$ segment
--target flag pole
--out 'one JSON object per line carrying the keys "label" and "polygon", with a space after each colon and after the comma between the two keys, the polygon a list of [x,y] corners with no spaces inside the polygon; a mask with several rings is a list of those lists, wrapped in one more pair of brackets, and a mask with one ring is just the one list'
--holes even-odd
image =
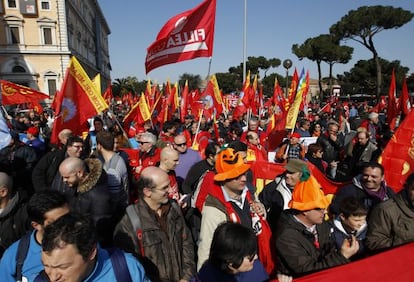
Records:
{"label": "flag pole", "polygon": [[192,147],[193,148],[195,144],[197,136],[198,135],[201,123],[201,119],[203,114],[204,109],[203,108],[200,112],[199,117],[199,119],[197,127],[196,134],[195,134],[193,142]]}
{"label": "flag pole", "polygon": [[207,80],[210,76],[211,66],[212,60],[212,56],[210,56],[209,59],[209,64],[208,69]]}

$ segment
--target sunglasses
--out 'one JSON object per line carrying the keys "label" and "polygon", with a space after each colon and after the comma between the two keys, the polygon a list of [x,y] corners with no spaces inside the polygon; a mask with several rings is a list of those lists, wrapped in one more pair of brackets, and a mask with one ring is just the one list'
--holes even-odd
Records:
{"label": "sunglasses", "polygon": [[186,143],[183,143],[179,144],[175,143],[175,146],[182,147],[182,146],[186,146]]}
{"label": "sunglasses", "polygon": [[149,142],[141,141],[137,142],[142,145],[147,143],[151,143]]}

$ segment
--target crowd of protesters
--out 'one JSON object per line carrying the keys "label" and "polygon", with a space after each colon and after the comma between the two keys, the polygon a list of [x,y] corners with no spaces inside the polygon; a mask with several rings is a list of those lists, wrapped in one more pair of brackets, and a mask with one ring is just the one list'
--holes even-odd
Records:
{"label": "crowd of protesters", "polygon": [[[76,277],[77,281],[120,280],[127,281],[269,281],[274,278],[285,281],[327,268],[347,263],[414,240],[414,176],[410,175],[401,191],[397,194],[384,182],[384,167],[376,161],[392,135],[385,122],[385,113],[371,112],[366,103],[351,104],[348,112],[339,104],[329,112],[322,111],[316,106],[299,114],[295,129],[285,132],[275,145],[267,114],[235,116],[231,112],[221,114],[216,122],[209,118],[188,113],[181,122],[178,113],[162,124],[152,121],[141,124],[123,124],[112,115],[103,114],[90,119],[90,129],[82,136],[75,136],[69,128],[59,132],[59,144],[50,144],[52,117],[46,112],[39,115],[33,111],[16,114],[8,120],[12,139],[0,151],[0,275],[2,281],[16,281],[24,277],[29,281],[49,281]],[[256,161],[281,163],[285,171],[258,191],[254,185],[251,163]],[[330,180],[348,183],[330,200],[323,194],[323,188],[309,171],[310,162]],[[273,270],[260,256],[263,247],[258,236],[268,223],[273,234],[270,248],[275,250]],[[301,141],[305,137],[315,140],[310,145]]]}

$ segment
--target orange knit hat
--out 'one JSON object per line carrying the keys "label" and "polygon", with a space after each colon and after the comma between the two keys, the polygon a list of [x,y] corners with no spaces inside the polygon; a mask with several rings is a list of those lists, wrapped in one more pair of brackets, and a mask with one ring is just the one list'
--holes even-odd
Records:
{"label": "orange knit hat", "polygon": [[314,209],[319,208],[325,209],[329,206],[329,202],[321,189],[321,186],[315,178],[311,175],[307,179],[296,184],[292,193],[292,198],[289,203],[289,207],[293,209],[301,211],[305,211]]}
{"label": "orange knit hat", "polygon": [[218,153],[215,164],[217,174],[213,177],[215,181],[224,181],[230,179],[236,178],[241,175],[245,173],[251,166],[245,163],[242,156],[239,152],[235,152],[233,148],[227,148]]}

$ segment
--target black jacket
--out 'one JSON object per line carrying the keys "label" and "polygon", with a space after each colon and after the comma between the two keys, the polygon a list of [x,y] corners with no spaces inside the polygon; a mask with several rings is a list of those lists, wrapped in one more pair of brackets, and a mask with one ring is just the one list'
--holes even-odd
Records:
{"label": "black jacket", "polygon": [[64,149],[60,149],[58,150],[49,152],[39,160],[39,161],[33,169],[32,178],[34,190],[37,192],[49,189],[58,170],[59,166],[65,158],[66,150]]}
{"label": "black jacket", "polygon": [[279,223],[279,229],[276,235],[276,249],[278,261],[277,264],[278,272],[295,277],[301,276],[324,269],[350,262],[350,260],[346,259],[336,248],[331,236],[329,223],[325,222],[316,226],[318,233],[319,249],[314,244],[314,237],[312,233],[306,230],[305,226],[296,220],[293,216],[293,210],[285,210],[282,214]]}
{"label": "black jacket", "polygon": [[107,175],[103,169],[102,164],[98,159],[86,159],[85,161],[89,171],[86,179],[73,188],[69,187],[65,184],[61,186],[52,186],[52,190],[57,190],[65,195],[70,205],[70,210],[85,215],[89,215],[94,222],[96,226],[97,233],[100,241],[103,245],[103,247],[107,247],[111,245],[113,230],[115,226],[115,207],[113,204],[107,183]]}
{"label": "black jacket", "polygon": [[19,239],[30,229],[30,224],[27,213],[26,206],[26,201],[17,192],[10,200],[6,207],[0,215],[0,259],[3,253],[11,244]]}
{"label": "black jacket", "polygon": [[[353,183],[343,187],[338,190],[335,195],[330,206],[330,212],[335,215],[339,215],[339,209],[342,201],[346,198],[350,197],[354,197],[363,203],[368,211],[368,216],[373,207],[374,207],[381,202],[381,200],[370,195],[366,192],[362,186],[361,181],[361,174],[353,178]],[[390,187],[386,186],[386,195],[383,201],[387,200],[393,197],[395,193]],[[384,181],[381,185],[385,185]]]}

